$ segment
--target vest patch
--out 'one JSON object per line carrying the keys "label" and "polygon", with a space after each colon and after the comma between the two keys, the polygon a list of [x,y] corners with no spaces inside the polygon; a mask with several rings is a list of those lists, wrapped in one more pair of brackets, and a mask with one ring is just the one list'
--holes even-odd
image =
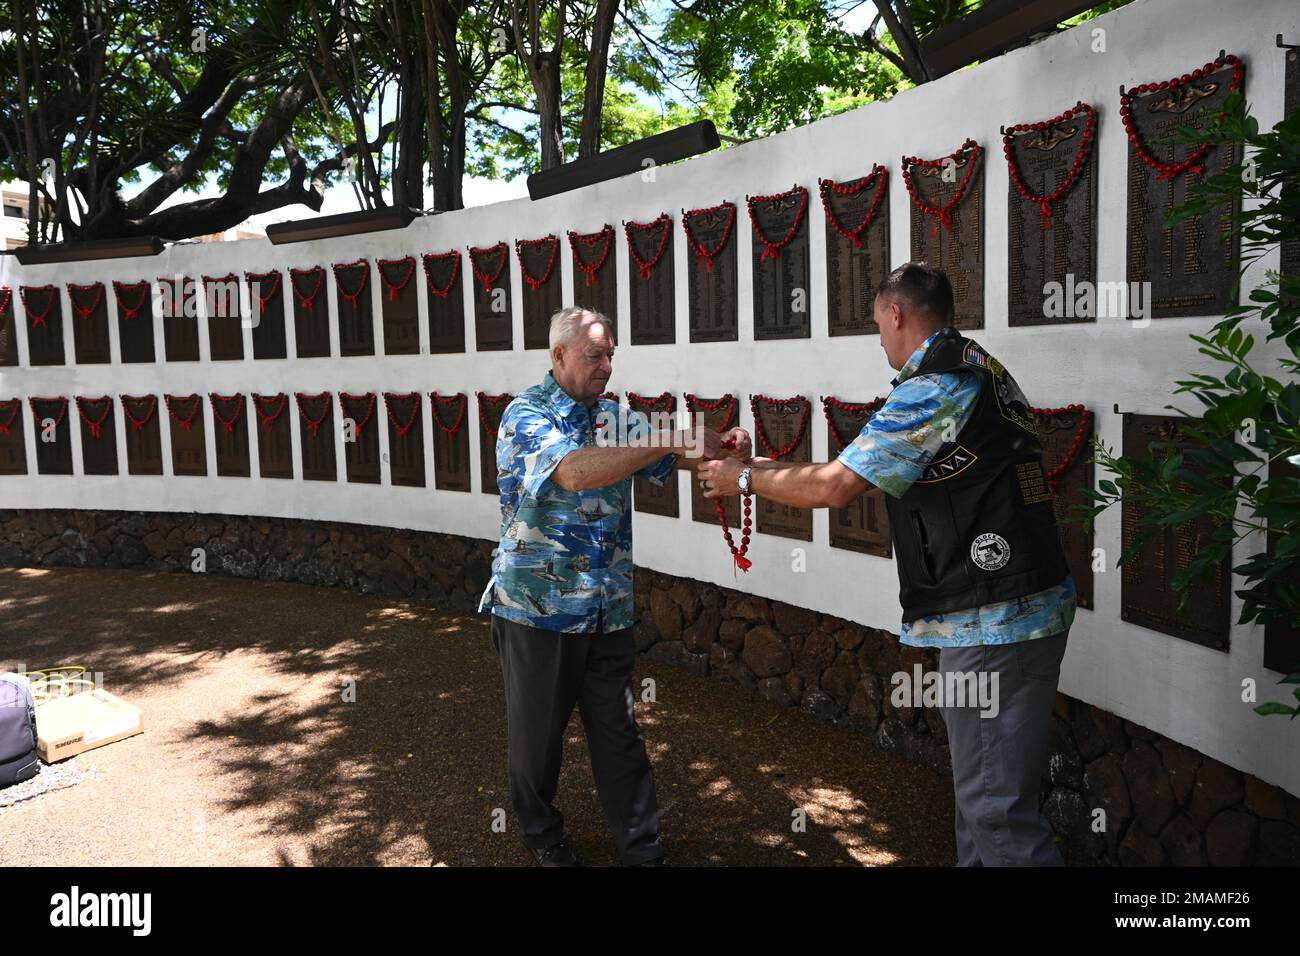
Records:
{"label": "vest patch", "polygon": [[992,571],[1002,568],[1009,562],[1011,555],[1011,549],[1006,539],[995,533],[983,533],[976,537],[972,543],[970,551],[971,560],[980,568],[987,571]]}
{"label": "vest patch", "polygon": [[962,445],[957,445],[949,454],[938,460],[931,462],[923,471],[921,477],[916,480],[920,483],[932,483],[952,478],[963,471],[978,460],[978,456]]}

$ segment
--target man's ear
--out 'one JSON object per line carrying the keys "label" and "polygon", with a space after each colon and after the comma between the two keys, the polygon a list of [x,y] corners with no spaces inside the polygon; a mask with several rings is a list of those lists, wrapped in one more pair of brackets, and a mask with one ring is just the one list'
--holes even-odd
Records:
{"label": "man's ear", "polygon": [[552,366],[557,367],[561,365],[561,361],[564,350],[563,344],[557,344],[551,351]]}

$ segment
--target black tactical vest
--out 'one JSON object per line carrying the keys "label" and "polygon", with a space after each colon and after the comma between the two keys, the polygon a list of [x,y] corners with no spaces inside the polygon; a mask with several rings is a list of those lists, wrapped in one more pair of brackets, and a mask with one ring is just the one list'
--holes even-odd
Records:
{"label": "black tactical vest", "polygon": [[975,342],[946,327],[932,342],[915,374],[965,371],[976,374],[980,381],[980,391],[971,417],[954,439],[940,448],[920,477],[900,499],[885,495],[890,520],[904,621],[1026,596],[1063,582],[1069,572],[1058,535],[1051,494],[1043,474],[1041,447],[1028,401],[1008,371]]}

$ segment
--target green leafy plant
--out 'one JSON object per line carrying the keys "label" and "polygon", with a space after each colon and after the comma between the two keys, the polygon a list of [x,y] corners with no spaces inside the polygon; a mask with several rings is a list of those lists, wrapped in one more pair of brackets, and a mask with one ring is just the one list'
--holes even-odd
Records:
{"label": "green leafy plant", "polygon": [[[1225,367],[1221,375],[1197,373],[1177,382],[1173,394],[1190,394],[1205,407],[1199,419],[1168,405],[1185,418],[1177,441],[1151,443],[1151,459],[1117,456],[1099,440],[1093,443],[1097,463],[1112,474],[1087,493],[1093,501],[1080,507],[1085,528],[1091,528],[1096,516],[1117,503],[1126,503],[1138,517],[1133,538],[1117,563],[1131,561],[1153,535],[1195,520],[1210,530],[1202,535],[1196,557],[1172,581],[1184,607],[1193,588],[1209,579],[1238,543],[1259,534],[1268,538],[1268,547],[1231,568],[1247,585],[1236,593],[1244,603],[1238,623],[1275,621],[1300,625],[1300,383],[1300,277],[1268,268],[1243,305],[1234,306],[1206,335],[1190,335],[1199,352]],[[1233,297],[1238,302],[1245,272],[1263,256],[1287,244],[1300,243],[1300,112],[1262,133],[1242,96],[1234,91],[1219,111],[1208,115],[1205,129],[1180,128],[1174,141],[1239,147],[1239,161],[1189,188],[1187,201],[1168,215],[1167,226],[1239,203],[1242,212],[1233,222],[1241,237],[1241,267]],[[1251,354],[1261,332],[1266,343],[1281,339],[1288,354],[1266,362]],[[1271,701],[1255,707],[1256,713],[1300,716],[1300,706]],[[1300,685],[1299,671],[1283,678],[1282,685]]]}

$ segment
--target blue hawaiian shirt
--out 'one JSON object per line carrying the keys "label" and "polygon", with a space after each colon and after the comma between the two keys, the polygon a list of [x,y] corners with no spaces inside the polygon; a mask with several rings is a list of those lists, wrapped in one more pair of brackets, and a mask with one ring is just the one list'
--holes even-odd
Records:
{"label": "blue hawaiian shirt", "polygon": [[[602,488],[568,492],[548,478],[567,453],[585,447],[595,447],[601,426],[622,419],[629,439],[650,433],[647,416],[603,397],[590,409],[563,392],[549,371],[543,382],[522,392],[506,407],[498,431],[496,454],[502,517],[499,546],[494,553],[492,574],[479,609],[490,602],[492,614],[539,628],[570,633],[593,633],[599,624],[606,633],[633,626],[632,476]],[[635,473],[661,486],[674,477],[676,454],[670,454]]]}
{"label": "blue hawaiian shirt", "polygon": [[[838,460],[855,473],[895,498],[904,495],[943,445],[952,440],[969,421],[979,395],[980,379],[973,373],[962,371],[916,374],[928,348],[940,333],[936,331],[916,349],[892,381],[893,388],[887,400],[866,423],[855,440],[845,447]],[[1074,580],[1069,575],[1060,585],[1020,598],[902,622],[900,640],[905,644],[924,647],[956,647],[1014,643],[1053,635],[1071,627],[1076,609]]]}

